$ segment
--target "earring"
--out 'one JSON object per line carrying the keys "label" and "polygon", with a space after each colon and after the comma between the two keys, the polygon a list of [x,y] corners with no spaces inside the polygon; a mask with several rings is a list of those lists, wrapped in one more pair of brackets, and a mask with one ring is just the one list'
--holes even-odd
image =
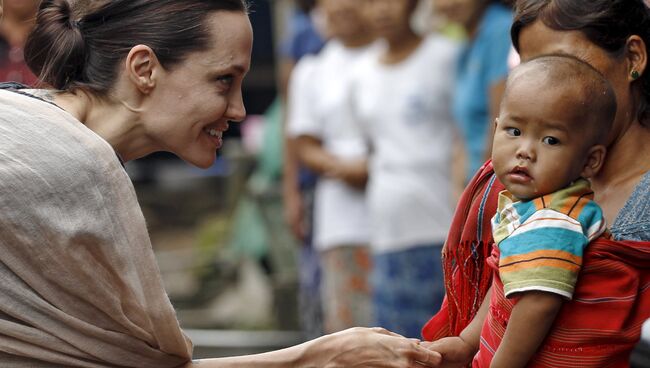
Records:
{"label": "earring", "polygon": [[635,70],[632,70],[630,74],[631,78],[634,80],[638,79],[640,76],[639,72]]}

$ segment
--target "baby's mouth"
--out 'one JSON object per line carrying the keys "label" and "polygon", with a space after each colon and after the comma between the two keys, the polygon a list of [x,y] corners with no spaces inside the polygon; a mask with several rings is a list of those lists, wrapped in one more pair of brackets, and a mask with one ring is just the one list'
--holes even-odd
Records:
{"label": "baby's mouth", "polygon": [[508,174],[510,177],[518,181],[528,181],[532,180],[532,176],[530,174],[529,170],[525,167],[519,166],[515,166]]}
{"label": "baby's mouth", "polygon": [[524,167],[519,166],[515,166],[510,172],[510,173],[521,174],[529,175],[528,169]]}

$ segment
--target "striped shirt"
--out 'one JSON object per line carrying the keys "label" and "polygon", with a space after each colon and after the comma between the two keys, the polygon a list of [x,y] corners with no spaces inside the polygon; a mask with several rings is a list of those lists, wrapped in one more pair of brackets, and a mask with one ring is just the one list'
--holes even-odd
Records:
{"label": "striped shirt", "polygon": [[571,185],[559,191],[527,201],[519,201],[507,191],[500,192],[497,214],[492,219],[493,237],[500,251],[499,266],[499,275],[503,282],[505,296],[509,297],[514,293],[535,290],[555,293],[571,299],[582,263],[583,252],[588,243],[602,234],[607,229],[601,208],[593,201],[593,193],[587,180],[579,179]]}

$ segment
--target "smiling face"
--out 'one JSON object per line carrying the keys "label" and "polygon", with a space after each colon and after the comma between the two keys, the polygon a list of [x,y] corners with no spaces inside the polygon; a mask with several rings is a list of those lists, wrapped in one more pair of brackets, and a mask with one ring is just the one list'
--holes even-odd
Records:
{"label": "smiling face", "polygon": [[[584,80],[585,76],[578,70],[568,70],[570,62],[580,63],[576,60],[562,61],[565,65],[555,62],[546,67],[543,60],[532,66],[523,65],[514,71],[509,80],[496,124],[492,153],[494,169],[499,179],[515,197],[525,200],[548,194],[563,188],[580,177],[588,178],[597,172],[604,158],[604,148],[601,144],[615,114],[615,106],[613,92],[602,77],[593,83]],[[565,72],[552,70],[548,68],[566,68]],[[608,105],[606,109],[596,108],[597,104]],[[594,93],[584,92],[590,88]],[[563,57],[551,57],[558,59],[568,59]],[[582,62],[585,71],[588,66]],[[597,75],[593,69],[590,74]],[[593,97],[602,95],[606,97]]]}
{"label": "smiling face", "polygon": [[229,121],[242,121],[246,115],[241,93],[242,81],[250,66],[252,43],[252,29],[247,15],[243,12],[227,11],[219,11],[209,17],[207,22],[213,41],[209,49],[189,54],[185,60],[167,70],[160,68],[155,87],[147,97],[142,109],[142,118],[147,136],[156,151],[169,151],[195,166],[205,168],[212,165],[215,159],[216,151],[221,145],[223,132],[228,129]]}

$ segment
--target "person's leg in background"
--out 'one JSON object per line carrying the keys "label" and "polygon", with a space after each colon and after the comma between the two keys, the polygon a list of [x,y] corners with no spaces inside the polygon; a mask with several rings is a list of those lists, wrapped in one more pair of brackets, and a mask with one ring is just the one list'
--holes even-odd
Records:
{"label": "person's leg in background", "polygon": [[372,272],[373,304],[375,316],[375,324],[410,338],[420,338],[421,328],[431,316],[432,311],[438,310],[444,297],[443,273],[441,263],[441,257],[442,245],[424,245],[405,250],[373,255],[374,268]]}
{"label": "person's leg in background", "polygon": [[350,246],[335,247],[320,253],[322,272],[322,280],[321,284],[325,332],[330,333],[357,326],[370,327],[373,321],[370,281],[369,279],[372,266],[371,256],[367,246]]}

